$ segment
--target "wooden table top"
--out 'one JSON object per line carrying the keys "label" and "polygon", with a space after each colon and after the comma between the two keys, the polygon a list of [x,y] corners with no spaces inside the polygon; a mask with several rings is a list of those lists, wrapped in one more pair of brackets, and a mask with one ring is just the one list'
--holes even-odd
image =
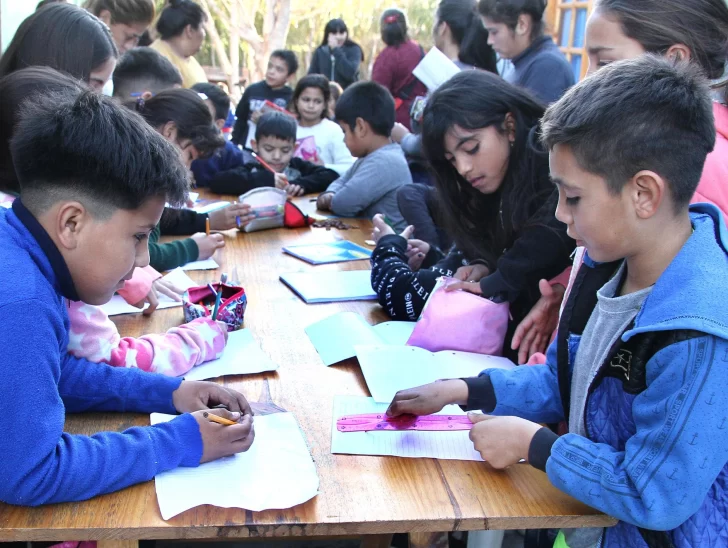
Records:
{"label": "wooden table top", "polygon": [[[580,503],[551,486],[545,474],[523,463],[499,472],[483,463],[428,459],[335,455],[330,452],[333,397],[337,395],[370,395],[355,359],[327,368],[322,363],[304,331],[305,326],[344,310],[359,312],[372,325],[388,319],[376,302],[358,302],[306,305],[277,279],[285,272],[369,269],[368,261],[312,266],[281,252],[286,244],[323,242],[343,238],[362,244],[370,237],[371,223],[359,219],[345,221],[356,228],[346,231],[319,228],[270,230],[249,234],[227,231],[225,249],[215,255],[221,270],[188,272],[195,281],[208,282],[219,278],[220,272],[232,273],[235,266],[249,298],[245,321],[263,350],[281,367],[277,372],[225,378],[222,383],[242,391],[250,401],[272,401],[295,414],[311,450],[320,478],[320,494],[310,501],[290,509],[259,512],[203,506],[185,512],[166,522],[161,519],[153,481],[84,502],[52,505],[33,509],[0,505],[0,540],[146,539],[364,535],[389,533],[489,529],[596,527],[613,525],[616,521]],[[86,434],[150,424],[147,414],[87,414],[67,417],[67,431]],[[122,336],[132,336],[163,331],[183,321],[181,308],[156,311],[149,319],[138,315],[114,316]],[[308,213],[315,207],[308,197],[295,200]]]}

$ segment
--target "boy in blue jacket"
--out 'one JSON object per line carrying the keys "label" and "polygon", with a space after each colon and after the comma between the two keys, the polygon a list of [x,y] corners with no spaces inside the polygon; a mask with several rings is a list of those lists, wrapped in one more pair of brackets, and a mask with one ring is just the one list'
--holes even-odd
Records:
{"label": "boy in blue jacket", "polygon": [[[711,205],[688,206],[716,138],[709,90],[694,68],[649,55],[635,60],[613,63],[576,86],[548,110],[542,122],[542,137],[550,152],[551,175],[560,192],[556,217],[567,225],[569,234],[589,251],[576,276],[561,317],[556,341],[549,348],[546,365],[484,371],[478,378],[447,380],[397,393],[388,414],[431,414],[451,402],[482,410],[488,415],[472,415],[471,438],[485,460],[498,469],[524,460],[546,472],[553,485],[583,502],[620,520],[614,528],[561,531],[560,540],[569,546],[641,547],[648,546],[725,546],[728,455],[728,235],[720,211]],[[569,433],[560,437],[537,423],[568,422]],[[478,292],[477,284],[462,284],[458,288]]]}
{"label": "boy in blue jacket", "polygon": [[[184,381],[131,368],[118,368],[74,358],[68,353],[69,327],[66,299],[97,305],[107,302],[136,268],[149,265],[148,237],[160,219],[166,200],[176,205],[186,198],[187,177],[178,152],[138,116],[93,91],[68,91],[29,101],[11,143],[12,158],[20,184],[20,196],[9,210],[0,210],[0,340],[3,356],[0,366],[0,431],[2,435],[2,458],[0,462],[0,500],[10,504],[33,505],[86,499],[152,479],[156,474],[180,466],[196,467],[200,463],[248,450],[254,438],[251,409],[243,395],[213,383]],[[63,431],[66,414],[88,411],[185,413],[165,424],[86,436],[68,434]],[[206,420],[200,410],[221,404],[229,409],[210,411],[240,422],[228,428]]]}

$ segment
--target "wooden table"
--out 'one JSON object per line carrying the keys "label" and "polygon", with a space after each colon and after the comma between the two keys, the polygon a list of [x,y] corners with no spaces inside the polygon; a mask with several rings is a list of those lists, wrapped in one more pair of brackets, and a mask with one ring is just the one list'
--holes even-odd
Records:
{"label": "wooden table", "polygon": [[[218,279],[221,271],[232,273],[235,265],[249,298],[245,321],[262,348],[281,367],[277,372],[241,377],[227,377],[222,383],[242,391],[251,401],[271,401],[294,413],[304,432],[320,475],[320,494],[311,501],[290,509],[259,512],[202,506],[165,521],[161,518],[152,481],[85,502],[54,505],[33,509],[0,505],[0,540],[59,540],[202,539],[307,536],[368,536],[368,546],[386,546],[393,532],[424,533],[461,530],[611,526],[616,521],[582,504],[552,487],[545,474],[524,464],[499,472],[482,463],[427,459],[335,455],[330,452],[333,396],[369,394],[356,360],[325,368],[303,330],[308,325],[345,309],[361,313],[372,325],[388,319],[376,303],[360,302],[306,305],[277,279],[281,272],[369,269],[367,260],[314,267],[280,252],[285,244],[328,241],[343,237],[361,244],[370,237],[371,223],[361,220],[346,220],[357,228],[346,231],[320,229],[280,229],[248,234],[226,233],[226,247],[215,256],[222,270],[189,273],[193,279],[206,282]],[[66,425],[69,432],[89,434],[149,424],[148,415],[124,414],[93,414],[69,417]],[[160,332],[183,321],[181,308],[158,311],[148,318],[139,315],[115,316],[122,335],[138,336],[150,332]],[[314,207],[307,197],[296,200],[305,211]]]}

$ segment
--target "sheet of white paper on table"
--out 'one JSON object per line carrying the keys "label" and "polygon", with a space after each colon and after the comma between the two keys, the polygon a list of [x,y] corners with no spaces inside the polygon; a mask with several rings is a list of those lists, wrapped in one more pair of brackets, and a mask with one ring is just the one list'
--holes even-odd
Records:
{"label": "sheet of white paper on table", "polygon": [[215,201],[213,202],[200,204],[193,207],[191,209],[199,214],[204,214],[209,213],[218,209],[225,207],[231,203],[228,201]]}
{"label": "sheet of white paper on table", "polygon": [[[335,396],[333,412],[331,452],[337,454],[396,456],[418,458],[430,458],[458,460],[483,461],[470,440],[468,430],[458,431],[397,431],[339,432],[336,427],[336,421],[343,416],[367,413],[384,413],[389,405],[377,403],[371,398],[360,396]],[[465,415],[458,406],[452,405],[445,408],[438,414]]]}
{"label": "sheet of white paper on table", "polygon": [[219,358],[200,365],[187,372],[183,377],[187,380],[205,380],[230,375],[254,374],[266,371],[273,371],[278,369],[278,365],[271,360],[261,349],[249,329],[242,329],[228,334],[228,339],[225,349]]}
{"label": "sheet of white paper on table", "polygon": [[302,299],[307,303],[318,303],[360,300],[376,300],[376,295],[371,286],[371,270],[358,270],[356,271],[307,272],[286,273],[280,275],[280,280]]}
{"label": "sheet of white paper on table", "polygon": [[443,378],[460,378],[477,376],[481,371],[490,368],[512,369],[516,365],[506,358],[456,351],[442,351],[434,353],[419,347],[383,345],[357,345],[355,348],[357,357],[368,387],[375,402],[388,403],[392,401],[397,391],[430,383]]}
{"label": "sheet of white paper on table", "polygon": [[367,323],[361,315],[353,312],[338,313],[305,328],[306,333],[326,366],[354,357],[356,354],[354,345],[364,345],[405,344],[414,329],[415,322],[404,322],[392,321],[372,326]]}
{"label": "sheet of white paper on table", "polygon": [[[241,508],[253,511],[272,509],[287,509],[310,500],[318,494],[319,480],[316,469],[304,438],[294,416],[290,413],[276,413],[264,416],[256,416],[254,420],[255,440],[247,452],[200,465],[196,468],[178,468],[155,476],[156,491],[162,519],[167,520],[191,508],[205,504],[226,508]],[[154,413],[150,416],[152,424],[170,421],[174,416]]]}
{"label": "sheet of white paper on table", "polygon": [[[143,310],[129,304],[119,295],[114,295],[110,301],[99,307],[109,316],[124,314],[137,313],[141,313]],[[197,285],[180,267],[173,270],[162,278],[172,283],[181,289],[186,290]],[[163,309],[182,306],[182,301],[176,301],[161,293],[158,295],[159,301],[158,309]],[[145,310],[149,305],[145,305]]]}
{"label": "sheet of white paper on table", "polygon": [[219,268],[219,264],[212,258],[207,258],[209,259],[194,261],[186,264],[180,267],[181,269],[186,271],[195,270],[211,270]]}

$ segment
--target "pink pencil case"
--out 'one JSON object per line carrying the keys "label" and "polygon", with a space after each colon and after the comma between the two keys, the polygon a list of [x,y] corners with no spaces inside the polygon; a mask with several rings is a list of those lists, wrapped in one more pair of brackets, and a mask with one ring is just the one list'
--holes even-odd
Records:
{"label": "pink pencil case", "polygon": [[424,308],[406,345],[423,348],[433,352],[444,350],[451,350],[498,356],[502,354],[504,339],[509,319],[509,303],[496,303],[476,295],[462,291],[445,292],[445,287],[458,281],[447,276],[439,279]]}

